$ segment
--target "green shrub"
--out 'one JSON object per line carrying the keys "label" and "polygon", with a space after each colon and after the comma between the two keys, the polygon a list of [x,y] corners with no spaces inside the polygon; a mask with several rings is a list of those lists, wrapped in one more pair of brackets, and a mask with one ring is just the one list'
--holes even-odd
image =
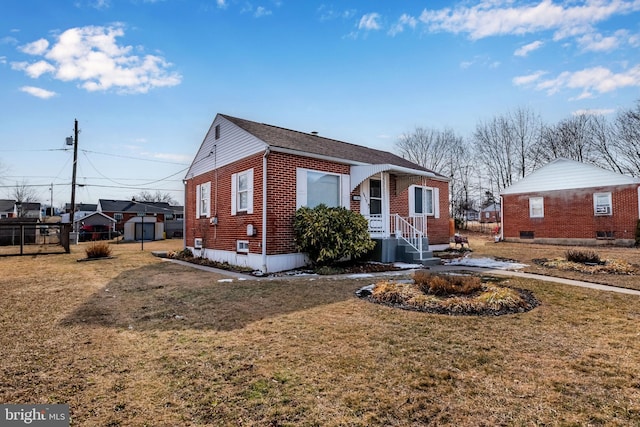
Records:
{"label": "green shrub", "polygon": [[565,254],[567,261],[579,263],[583,264],[590,263],[595,264],[599,264],[602,262],[599,255],[594,251],[590,250],[570,249],[565,252]]}
{"label": "green shrub", "polygon": [[104,242],[95,242],[85,249],[87,257],[91,259],[100,258],[105,258],[111,256],[111,249],[108,243]]}
{"label": "green shrub", "polygon": [[368,231],[368,222],[361,214],[342,208],[331,208],[321,204],[314,208],[303,207],[297,210],[294,219],[295,242],[299,250],[307,253],[311,262],[315,265],[326,265],[343,258],[348,257],[356,258],[375,248],[375,243],[370,237]]}

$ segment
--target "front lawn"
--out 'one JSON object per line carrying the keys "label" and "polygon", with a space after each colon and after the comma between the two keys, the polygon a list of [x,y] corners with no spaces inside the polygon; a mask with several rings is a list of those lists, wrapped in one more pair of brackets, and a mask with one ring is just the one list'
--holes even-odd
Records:
{"label": "front lawn", "polygon": [[508,279],[501,283],[533,292],[542,304],[529,312],[495,317],[461,317],[402,310],[358,299],[354,291],[376,280],[311,276],[242,281],[157,259],[148,252],[153,249],[181,249],[170,241],[145,243],[145,253],[136,245],[112,245],[112,258],[88,263],[75,262],[84,255],[83,246],[74,247],[72,254],[0,259],[3,275],[0,279],[0,401],[7,403],[69,403],[74,425],[121,426],[140,425],[283,426],[563,425],[640,425],[640,298],[631,296],[521,279]]}

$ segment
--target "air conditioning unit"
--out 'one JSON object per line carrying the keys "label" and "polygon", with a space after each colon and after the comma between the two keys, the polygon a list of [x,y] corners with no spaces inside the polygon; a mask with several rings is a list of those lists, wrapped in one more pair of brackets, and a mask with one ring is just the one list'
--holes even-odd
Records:
{"label": "air conditioning unit", "polygon": [[201,238],[195,238],[194,241],[194,249],[202,249],[203,239]]}
{"label": "air conditioning unit", "polygon": [[611,213],[610,206],[606,205],[602,205],[600,206],[596,206],[596,214],[599,215],[607,215]]}

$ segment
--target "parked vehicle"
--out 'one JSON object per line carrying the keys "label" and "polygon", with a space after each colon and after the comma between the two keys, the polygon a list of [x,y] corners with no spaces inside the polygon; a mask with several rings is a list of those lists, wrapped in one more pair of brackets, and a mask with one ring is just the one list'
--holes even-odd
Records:
{"label": "parked vehicle", "polygon": [[80,228],[79,235],[79,241],[87,241],[108,240],[117,237],[120,233],[111,229],[105,225],[84,225]]}

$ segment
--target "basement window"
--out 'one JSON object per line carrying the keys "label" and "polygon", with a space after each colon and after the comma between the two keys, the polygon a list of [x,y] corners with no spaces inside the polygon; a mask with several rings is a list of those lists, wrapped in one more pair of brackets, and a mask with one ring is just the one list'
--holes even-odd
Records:
{"label": "basement window", "polygon": [[533,239],[534,237],[534,231],[520,231],[520,239]]}
{"label": "basement window", "polygon": [[596,231],[596,237],[597,239],[610,240],[615,239],[614,235],[614,231]]}
{"label": "basement window", "polygon": [[243,240],[238,240],[237,243],[237,252],[240,253],[249,253],[249,241]]}

